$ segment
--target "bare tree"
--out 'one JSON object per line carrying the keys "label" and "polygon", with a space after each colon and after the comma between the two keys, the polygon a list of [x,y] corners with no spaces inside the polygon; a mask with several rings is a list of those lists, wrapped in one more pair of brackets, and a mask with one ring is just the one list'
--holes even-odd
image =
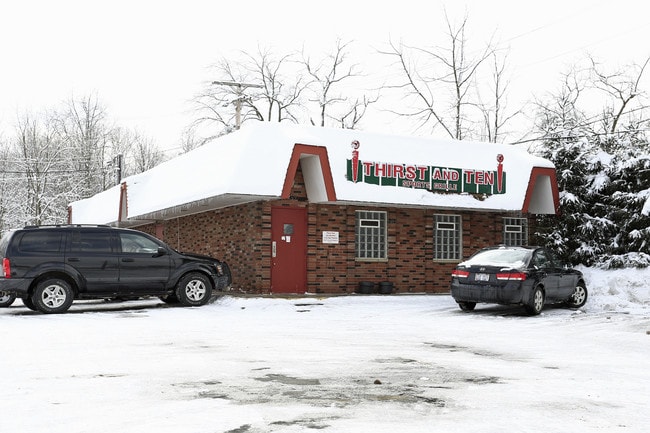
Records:
{"label": "bare tree", "polygon": [[186,128],[182,134],[180,143],[181,153],[186,153],[205,144],[205,140],[198,137],[194,127],[193,129],[191,124],[190,127]]}
{"label": "bare tree", "polygon": [[481,96],[481,89],[478,90],[479,103],[477,105],[483,117],[484,133],[482,139],[492,142],[498,142],[503,134],[503,129],[507,123],[515,117],[521,114],[521,110],[516,110],[508,114],[507,105],[507,91],[509,82],[505,77],[507,55],[499,59],[497,49],[492,54],[493,61],[491,75],[491,84],[488,88],[489,90],[488,103],[483,102]]}
{"label": "bare tree", "polygon": [[563,74],[560,89],[553,94],[549,94],[544,101],[536,100],[536,128],[544,133],[544,145],[557,142],[561,144],[565,141],[574,141],[576,137],[583,136],[588,129],[588,121],[587,116],[579,107],[579,101],[587,85],[582,72],[573,68],[567,72]]}
{"label": "bare tree", "polygon": [[35,118],[26,115],[18,120],[15,158],[16,162],[14,169],[22,178],[22,184],[18,182],[14,197],[23,195],[19,213],[23,215],[25,224],[37,224],[61,222],[66,218],[64,213],[69,192],[71,172],[68,167],[63,148],[57,138],[55,129],[47,118],[42,122]]}
{"label": "bare tree", "polygon": [[0,236],[4,233],[6,228],[11,228],[13,225],[9,219],[16,212],[12,212],[14,206],[17,193],[17,185],[12,180],[11,163],[10,158],[12,157],[9,147],[4,141],[0,141]]}
{"label": "bare tree", "polygon": [[143,136],[143,135],[136,131],[134,139],[134,145],[131,149],[127,163],[133,164],[134,173],[140,173],[148,170],[156,166],[165,160],[164,154],[160,151],[151,138]]}
{"label": "bare tree", "polygon": [[210,132],[204,135],[209,138],[230,132],[240,126],[235,123],[237,110],[239,110],[242,123],[252,120],[275,122],[288,121],[298,122],[303,105],[302,95],[308,85],[296,71],[295,53],[277,56],[268,49],[259,48],[254,55],[241,51],[242,59],[237,61],[222,58],[215,67],[215,82],[209,84],[204,91],[194,99],[196,110],[199,115],[191,126],[195,132],[207,127]]}
{"label": "bare tree", "polygon": [[93,95],[78,99],[72,98],[67,102],[65,111],[60,114],[58,122],[60,136],[66,143],[71,154],[75,155],[75,169],[79,180],[81,197],[87,197],[107,188],[111,183],[105,174],[105,164],[107,157],[108,139],[110,128],[108,124],[106,111],[96,95]]}
{"label": "bare tree", "polygon": [[358,69],[358,64],[348,62],[350,42],[343,42],[338,38],[333,53],[326,55],[324,59],[315,61],[302,50],[302,62],[311,80],[309,84],[310,91],[313,95],[310,101],[318,104],[318,121],[314,120],[314,117],[310,116],[310,121],[312,125],[326,126],[327,120],[332,120],[343,128],[352,129],[359,123],[365,114],[368,106],[376,102],[380,96],[372,97],[365,96],[355,99],[351,102],[349,97],[343,94],[343,84],[362,76]]}
{"label": "bare tree", "polygon": [[[466,38],[467,16],[457,25],[453,25],[445,13],[447,45],[428,49],[390,42],[390,50],[382,53],[393,57],[403,76],[402,82],[388,87],[406,92],[406,96],[409,101],[406,105],[415,107],[409,111],[390,110],[396,114],[417,119],[421,127],[433,123],[431,128],[442,127],[451,138],[462,139],[471,134],[469,107],[476,103],[471,93],[474,87],[474,80],[482,64],[492,56],[495,49],[490,42],[476,54],[472,55]],[[440,97],[446,93],[448,98]]]}
{"label": "bare tree", "polygon": [[165,155],[155,144],[151,138],[142,134],[137,130],[117,127],[110,130],[108,137],[110,145],[106,152],[110,152],[110,158],[106,164],[109,173],[110,171],[117,178],[117,170],[121,170],[118,178],[122,178],[149,170],[165,160]]}
{"label": "bare tree", "polygon": [[[616,132],[622,118],[626,113],[630,113],[633,100],[637,100],[641,99],[645,96],[645,92],[641,90],[639,84],[646,68],[650,61],[650,57],[646,58],[645,62],[641,65],[632,65],[625,67],[625,70],[619,70],[609,73],[603,72],[602,65],[590,56],[593,87],[602,91],[612,99],[611,105],[606,105],[603,112],[603,127],[611,133]],[[639,101],[640,107],[645,108],[644,101]]]}

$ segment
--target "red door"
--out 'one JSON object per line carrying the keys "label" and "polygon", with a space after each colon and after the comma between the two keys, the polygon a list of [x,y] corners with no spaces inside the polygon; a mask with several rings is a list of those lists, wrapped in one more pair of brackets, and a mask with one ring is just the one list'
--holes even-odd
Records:
{"label": "red door", "polygon": [[302,208],[272,207],[271,234],[272,247],[271,256],[271,292],[276,293],[306,293],[307,228],[306,219],[306,209]]}

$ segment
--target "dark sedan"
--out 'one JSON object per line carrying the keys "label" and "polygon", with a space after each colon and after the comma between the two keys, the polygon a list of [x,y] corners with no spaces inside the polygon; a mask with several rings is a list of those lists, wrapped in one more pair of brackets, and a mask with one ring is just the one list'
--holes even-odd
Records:
{"label": "dark sedan", "polygon": [[523,305],[530,315],[536,315],[541,312],[545,304],[562,303],[571,308],[580,308],[587,302],[587,291],[585,282],[581,272],[561,264],[551,252],[541,247],[515,246],[499,246],[482,249],[465,261],[457,265],[452,272],[451,295],[463,311],[472,311],[478,303],[491,303],[507,305]]}

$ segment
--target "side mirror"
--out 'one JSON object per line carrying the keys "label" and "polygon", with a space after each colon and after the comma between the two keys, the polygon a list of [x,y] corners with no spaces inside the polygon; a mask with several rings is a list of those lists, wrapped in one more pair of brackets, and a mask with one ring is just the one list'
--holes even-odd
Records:
{"label": "side mirror", "polygon": [[152,256],[154,257],[159,257],[167,254],[167,250],[163,247],[158,247],[158,248],[157,252]]}

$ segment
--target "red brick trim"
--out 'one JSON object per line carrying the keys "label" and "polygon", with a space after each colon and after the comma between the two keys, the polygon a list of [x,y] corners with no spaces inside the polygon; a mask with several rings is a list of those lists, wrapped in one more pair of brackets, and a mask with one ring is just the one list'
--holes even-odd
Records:
{"label": "red brick trim", "polygon": [[540,176],[546,176],[550,178],[552,196],[555,214],[560,215],[559,193],[555,168],[549,168],[533,167],[530,177],[522,209],[523,212],[528,214],[533,192],[534,192],[537,181]]}
{"label": "red brick trim", "polygon": [[301,156],[305,154],[318,156],[320,163],[328,201],[336,201],[336,196],[331,169],[326,147],[300,144],[296,143],[294,147],[287,171],[282,192],[282,199],[289,199]]}
{"label": "red brick trim", "polygon": [[118,217],[117,222],[121,222],[128,217],[127,198],[127,183],[124,181],[121,185],[120,192],[119,206],[118,213]]}

